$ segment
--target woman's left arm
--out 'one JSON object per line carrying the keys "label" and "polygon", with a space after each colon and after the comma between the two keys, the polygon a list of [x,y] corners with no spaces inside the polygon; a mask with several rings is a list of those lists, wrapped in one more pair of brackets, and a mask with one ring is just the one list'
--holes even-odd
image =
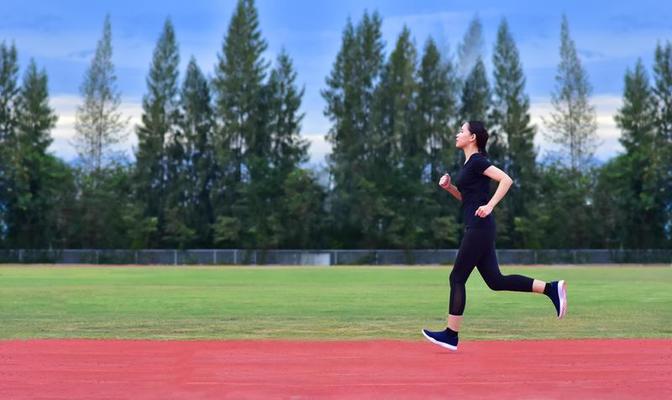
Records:
{"label": "woman's left arm", "polygon": [[488,203],[480,207],[476,210],[475,215],[483,218],[487,217],[506,194],[514,181],[503,171],[495,166],[490,166],[482,173],[485,175],[494,180],[500,182],[494,194]]}

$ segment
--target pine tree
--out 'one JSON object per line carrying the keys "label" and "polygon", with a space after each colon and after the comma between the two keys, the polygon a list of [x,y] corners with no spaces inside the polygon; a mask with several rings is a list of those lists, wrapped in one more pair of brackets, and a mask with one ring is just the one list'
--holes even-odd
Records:
{"label": "pine tree", "polygon": [[[299,166],[301,162],[307,161],[307,151],[308,143],[299,136],[303,114],[299,113],[304,90],[299,90],[296,84],[297,75],[288,54],[283,49],[278,56],[275,68],[271,72],[265,90],[265,110],[267,117],[267,124],[264,130],[269,138],[269,148],[264,156],[256,156],[251,159],[257,171],[253,179],[246,187],[247,195],[246,204],[249,210],[246,216],[248,230],[253,234],[256,245],[263,248],[278,247],[282,245],[285,235],[286,211],[283,207],[282,190],[277,190]],[[259,213],[258,209],[265,209],[265,213]]]}
{"label": "pine tree", "polygon": [[6,237],[8,213],[7,208],[12,196],[13,177],[15,172],[14,166],[11,160],[16,142],[16,131],[17,127],[16,108],[20,91],[18,80],[19,65],[17,59],[17,51],[15,45],[7,46],[3,40],[0,44],[0,225],[3,233],[0,233],[0,240],[5,241]]}
{"label": "pine tree", "polygon": [[[249,201],[254,195],[246,186],[249,182],[262,180],[268,169],[267,160],[270,148],[270,136],[265,128],[267,123],[267,111],[265,107],[265,79],[269,63],[262,57],[268,45],[260,33],[257,10],[253,0],[239,0],[230,22],[221,53],[218,57],[213,84],[218,131],[216,139],[218,153],[217,161],[222,171],[215,186],[217,190],[214,194],[216,214],[223,227],[231,225],[244,226],[248,228],[239,239],[248,247],[255,246],[255,240],[259,236],[247,222],[236,221],[241,216],[250,215],[251,210]],[[222,227],[215,227],[215,231],[222,231]]]}
{"label": "pine tree", "polygon": [[478,120],[486,122],[488,117],[491,105],[491,93],[483,60],[478,58],[474,67],[466,79],[462,88],[460,113],[458,114],[462,119],[461,123],[471,120]]}
{"label": "pine tree", "polygon": [[373,182],[367,176],[372,167],[370,162],[371,146],[372,114],[376,85],[380,77],[384,60],[381,28],[382,22],[377,12],[371,15],[365,13],[359,24],[355,28],[349,20],[343,33],[342,44],[331,72],[327,79],[327,89],[322,91],[322,95],[327,103],[324,114],[333,122],[326,139],[332,143],[332,153],[328,156],[329,169],[331,177],[331,194],[328,200],[334,224],[334,246],[355,246],[376,238],[367,238],[363,233],[365,229],[375,229],[376,218],[385,208],[384,200]]}
{"label": "pine tree", "polygon": [[425,45],[421,62],[417,73],[418,91],[416,111],[418,135],[425,135],[421,141],[426,144],[430,169],[430,174],[426,179],[433,184],[454,164],[454,139],[455,133],[453,128],[456,124],[454,118],[457,113],[457,80],[454,67],[449,60],[443,60],[434,40],[430,37]]}
{"label": "pine tree", "polygon": [[235,182],[242,182],[245,163],[250,156],[267,154],[269,141],[262,129],[264,123],[261,111],[264,83],[268,65],[262,56],[267,47],[267,43],[262,37],[259,29],[258,14],[253,0],[239,0],[235,12],[231,19],[228,30],[215,72],[213,87],[215,93],[216,113],[219,117],[219,123],[221,139],[234,153]]}
{"label": "pine tree", "polygon": [[279,173],[278,177],[283,179],[303,162],[307,161],[309,143],[300,137],[300,129],[304,114],[299,112],[304,91],[303,87],[299,90],[296,83],[297,75],[290,57],[283,49],[277,59],[277,65],[270,74],[268,86],[269,100],[269,123],[268,128],[271,134],[270,165]]}
{"label": "pine tree", "polygon": [[187,66],[187,70],[180,94],[180,112],[182,116],[180,123],[180,130],[184,133],[186,145],[185,151],[186,163],[186,171],[185,176],[189,179],[187,188],[190,220],[189,226],[195,230],[196,239],[201,246],[212,246],[212,225],[215,221],[212,199],[213,185],[217,175],[217,166],[215,158],[214,121],[210,88],[206,78],[198,66],[193,56]]}
{"label": "pine tree", "polygon": [[655,158],[656,149],[654,143],[656,132],[656,105],[645,68],[639,59],[633,70],[628,69],[626,73],[622,105],[614,119],[621,130],[620,142],[626,151],[610,160],[600,171],[599,184],[596,196],[600,201],[596,202],[604,223],[604,232],[605,246],[627,248],[648,248],[661,246],[664,235],[664,205],[657,194],[659,182],[655,181],[657,171],[651,160]]}
{"label": "pine tree", "polygon": [[[279,205],[268,208],[268,217],[278,222],[281,227],[278,246],[290,248],[308,248],[327,243],[320,239],[322,229],[324,192],[311,171],[301,169],[301,164],[308,160],[308,142],[300,137],[301,122],[305,114],[299,112],[304,92],[304,88],[298,89],[296,81],[297,75],[290,57],[283,49],[278,56],[275,68],[271,71],[267,87],[269,120],[268,128],[271,135],[271,143],[270,164],[271,168],[270,181],[264,183],[271,203]],[[279,181],[282,190],[277,191]],[[301,221],[300,225],[294,222]]]}
{"label": "pine tree", "polygon": [[17,51],[15,45],[7,46],[4,41],[0,45],[0,142],[3,148],[7,144],[12,142],[15,134],[16,122],[16,117],[15,112],[16,108],[16,104],[20,90],[18,82],[18,77],[19,67],[17,59]]}
{"label": "pine tree", "polygon": [[417,53],[408,28],[404,27],[397,40],[395,47],[383,69],[379,84],[375,94],[375,105],[372,111],[374,124],[372,131],[370,158],[373,162],[367,176],[376,187],[385,204],[385,208],[379,209],[373,224],[364,227],[366,237],[375,238],[379,246],[413,247],[418,239],[418,234],[422,232],[420,221],[412,217],[420,211],[413,203],[418,190],[422,185],[422,173],[426,159],[426,147],[415,126],[415,100],[417,93],[416,71]]}
{"label": "pine tree", "polygon": [[328,244],[324,235],[324,203],[325,193],[311,170],[296,168],[287,176],[282,185],[282,194],[279,199],[281,212],[282,240],[283,247],[292,249],[301,248],[325,248]]}
{"label": "pine tree", "polygon": [[666,228],[666,236],[668,247],[672,239],[670,228],[672,224],[672,42],[668,41],[665,45],[658,44],[655,52],[654,71],[655,82],[653,86],[653,90],[658,108],[656,122],[656,134],[654,140],[654,150],[651,154],[652,166],[655,172],[655,177],[651,180],[656,183],[653,188],[656,199],[652,201],[658,205],[664,205],[664,224]]}
{"label": "pine tree", "polygon": [[128,122],[118,110],[121,103],[121,95],[116,86],[116,77],[112,60],[111,25],[109,15],[105,18],[102,37],[98,42],[95,54],[80,88],[84,103],[77,107],[75,128],[76,134],[74,143],[83,164],[84,169],[89,172],[98,172],[105,166],[107,161],[112,157],[113,146],[123,141],[126,136],[125,129]]}
{"label": "pine tree", "polygon": [[[147,223],[152,219],[156,219],[157,234],[148,241],[153,246],[159,245],[165,229],[167,209],[176,208],[179,201],[175,196],[181,196],[180,183],[182,158],[179,149],[181,136],[178,127],[179,117],[178,100],[179,52],[173,26],[170,20],[166,20],[160,37],[155,48],[149,72],[146,80],[147,90],[142,103],[143,108],[142,123],[136,129],[138,144],[136,155],[135,182],[136,198],[143,208],[143,216],[138,223]],[[172,221],[173,225],[180,221]],[[174,211],[170,216],[176,216]]]}
{"label": "pine tree", "polygon": [[423,54],[417,74],[418,90],[416,104],[416,123],[418,135],[422,137],[421,141],[425,143],[427,154],[426,164],[428,169],[422,179],[430,204],[425,206],[431,221],[426,228],[432,231],[433,247],[457,246],[457,235],[459,227],[456,221],[457,208],[453,202],[446,201],[445,192],[438,190],[436,184],[441,176],[455,165],[456,153],[454,143],[455,130],[452,128],[457,124],[454,120],[457,110],[457,79],[455,70],[450,60],[442,60],[438,49],[433,39],[429,38],[425,45]]}
{"label": "pine tree", "polygon": [[46,151],[52,141],[50,133],[56,123],[57,117],[50,107],[46,72],[38,70],[32,59],[24,75],[15,111],[17,123],[16,137],[11,156],[14,172],[11,177],[11,193],[7,206],[8,217],[6,221],[10,243],[17,247],[42,248],[51,246],[59,239],[56,235],[55,211],[58,206],[54,202],[59,183],[56,179],[63,168],[57,165],[57,161]]}
{"label": "pine tree", "polygon": [[560,51],[561,61],[558,67],[555,90],[551,95],[551,100],[554,110],[550,116],[550,120],[544,120],[548,131],[547,137],[554,143],[560,145],[564,154],[569,160],[570,167],[574,170],[585,171],[597,145],[597,137],[596,132],[597,126],[595,108],[589,104],[589,99],[592,89],[588,81],[588,77],[578,57],[575,44],[570,36],[567,18],[563,16],[561,27],[561,44]]}
{"label": "pine tree", "polygon": [[519,232],[512,232],[515,228],[515,220],[528,217],[528,205],[533,202],[536,194],[536,153],[534,147],[534,137],[537,129],[530,123],[529,98],[525,92],[525,79],[517,47],[509,30],[506,20],[502,20],[499,27],[493,57],[494,72],[493,103],[491,116],[489,157],[514,179],[514,185],[502,206],[504,212],[499,214],[507,218],[499,224],[502,238],[506,237],[510,240],[509,245],[519,246],[523,243]]}
{"label": "pine tree", "polygon": [[623,105],[614,118],[622,133],[619,141],[625,149],[626,153],[647,152],[651,150],[656,128],[656,105],[655,98],[651,96],[651,89],[647,72],[640,58],[636,64],[634,70],[626,70],[623,100]]}

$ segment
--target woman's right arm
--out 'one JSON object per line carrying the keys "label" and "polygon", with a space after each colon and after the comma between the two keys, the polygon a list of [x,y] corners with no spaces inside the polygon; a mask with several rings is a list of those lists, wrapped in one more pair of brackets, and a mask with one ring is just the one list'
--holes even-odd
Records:
{"label": "woman's right arm", "polygon": [[452,185],[450,176],[447,173],[441,177],[438,185],[455,197],[457,200],[462,201],[462,197],[461,194],[456,186]]}

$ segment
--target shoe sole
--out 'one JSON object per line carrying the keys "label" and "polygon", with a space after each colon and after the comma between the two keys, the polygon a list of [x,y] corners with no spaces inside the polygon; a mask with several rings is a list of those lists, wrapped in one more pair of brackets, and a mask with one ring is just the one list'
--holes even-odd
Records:
{"label": "shoe sole", "polygon": [[455,346],[445,343],[438,341],[427,335],[424,331],[425,330],[421,330],[421,332],[426,339],[435,344],[453,351],[457,351],[457,346]]}
{"label": "shoe sole", "polygon": [[558,282],[558,293],[560,304],[560,312],[558,316],[558,319],[562,319],[565,315],[567,311],[567,286],[566,281],[562,280]]}

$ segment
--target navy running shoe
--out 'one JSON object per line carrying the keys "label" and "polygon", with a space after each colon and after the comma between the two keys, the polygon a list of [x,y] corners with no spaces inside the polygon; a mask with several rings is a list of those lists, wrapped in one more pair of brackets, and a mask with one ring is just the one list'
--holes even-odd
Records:
{"label": "navy running shoe", "polygon": [[454,334],[448,334],[447,330],[439,331],[429,331],[423,328],[422,333],[426,339],[427,339],[431,342],[440,346],[454,351],[457,350],[458,340],[458,335]]}
{"label": "navy running shoe", "polygon": [[548,295],[555,307],[557,313],[558,319],[562,319],[565,315],[567,311],[567,286],[564,280],[554,281],[550,283],[551,289]]}

